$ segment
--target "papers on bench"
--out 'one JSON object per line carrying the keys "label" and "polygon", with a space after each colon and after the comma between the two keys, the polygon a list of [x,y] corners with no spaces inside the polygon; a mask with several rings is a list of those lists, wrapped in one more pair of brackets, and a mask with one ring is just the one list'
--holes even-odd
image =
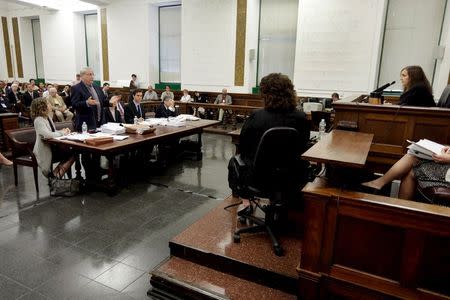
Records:
{"label": "papers on bench", "polygon": [[88,134],[78,133],[72,133],[68,135],[55,138],[55,139],[62,140],[68,140],[72,141],[83,142],[87,139],[98,138],[108,137],[112,137],[115,141],[120,141],[124,140],[130,136],[124,135],[114,135],[101,132],[97,133],[92,134],[86,133]]}
{"label": "papers on bench", "polygon": [[428,160],[432,160],[432,155],[435,154],[440,154],[442,150],[445,146],[427,139],[422,139],[418,142],[413,142],[408,140],[406,141],[412,144],[407,147],[409,149],[407,154],[410,154],[420,158]]}
{"label": "papers on bench", "polygon": [[186,114],[182,114],[176,117],[162,118],[149,118],[144,121],[139,123],[140,124],[151,126],[159,125],[162,126],[181,127],[186,125],[186,121],[195,121],[199,120],[199,118],[191,115]]}

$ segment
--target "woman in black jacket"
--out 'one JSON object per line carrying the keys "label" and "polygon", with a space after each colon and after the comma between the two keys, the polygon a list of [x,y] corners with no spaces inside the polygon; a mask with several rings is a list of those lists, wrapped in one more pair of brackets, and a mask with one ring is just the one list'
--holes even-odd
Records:
{"label": "woman in black jacket", "polygon": [[400,97],[400,105],[411,106],[434,107],[436,106],[432,93],[432,89],[430,84],[424,73],[423,69],[419,66],[407,66],[401,70],[400,76],[401,82],[404,88],[404,92]]}

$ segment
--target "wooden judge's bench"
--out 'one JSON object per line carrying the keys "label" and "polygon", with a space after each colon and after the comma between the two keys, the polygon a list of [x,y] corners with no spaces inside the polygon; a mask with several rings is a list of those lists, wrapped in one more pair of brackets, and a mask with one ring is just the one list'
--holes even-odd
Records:
{"label": "wooden judge's bench", "polygon": [[368,167],[373,167],[375,171],[385,171],[400,158],[406,153],[406,147],[409,145],[406,140],[418,141],[419,139],[426,138],[442,144],[450,144],[450,109],[442,108],[428,108],[396,105],[392,104],[376,105],[359,102],[367,97],[362,95],[349,102],[339,101],[333,103],[335,114],[335,126],[342,129],[340,125],[356,125],[355,131],[374,134],[373,142],[369,152],[368,163]]}

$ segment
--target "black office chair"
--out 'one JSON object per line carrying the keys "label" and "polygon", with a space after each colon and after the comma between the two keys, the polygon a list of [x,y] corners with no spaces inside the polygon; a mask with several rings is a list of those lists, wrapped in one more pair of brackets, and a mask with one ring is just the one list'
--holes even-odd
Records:
{"label": "black office chair", "polygon": [[447,86],[444,90],[438,102],[437,107],[450,108],[450,85],[447,85]]}
{"label": "black office chair", "polygon": [[[265,218],[261,219],[249,214],[240,217],[243,224],[247,219],[257,225],[239,229],[234,232],[234,242],[240,242],[240,233],[252,233],[266,231],[269,235],[272,241],[274,251],[276,255],[281,256],[283,252],[280,244],[274,234],[274,229],[277,229],[285,219],[287,208],[287,204],[291,197],[297,193],[300,189],[300,185],[306,181],[306,171],[308,163],[300,160],[301,151],[300,138],[298,131],[292,128],[284,127],[275,127],[266,131],[262,137],[258,146],[255,157],[251,166],[246,165],[239,155],[233,157],[239,165],[236,172],[248,168],[247,186],[243,185],[239,185],[234,191],[241,197],[250,199],[251,203],[255,203],[265,214]],[[269,198],[269,204],[262,206],[258,204],[257,198]]]}
{"label": "black office chair", "polygon": [[318,131],[319,129],[319,125],[321,120],[324,119],[326,123],[326,131],[328,132],[330,128],[331,124],[331,112],[317,111],[311,111],[311,129],[315,131]]}

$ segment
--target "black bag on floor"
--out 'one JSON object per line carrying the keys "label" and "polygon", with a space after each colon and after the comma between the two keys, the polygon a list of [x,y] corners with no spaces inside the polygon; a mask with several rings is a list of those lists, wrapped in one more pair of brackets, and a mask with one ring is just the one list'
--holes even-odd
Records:
{"label": "black bag on floor", "polygon": [[53,196],[58,196],[71,197],[77,194],[80,190],[80,181],[76,179],[67,179],[51,178],[50,181],[50,195]]}

